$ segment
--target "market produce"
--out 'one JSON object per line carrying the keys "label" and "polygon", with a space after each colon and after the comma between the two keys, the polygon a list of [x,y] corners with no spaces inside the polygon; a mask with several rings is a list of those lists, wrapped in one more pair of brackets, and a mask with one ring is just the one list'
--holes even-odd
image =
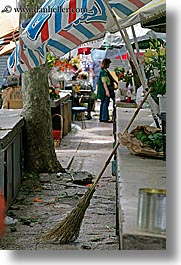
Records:
{"label": "market produce", "polygon": [[147,125],[137,125],[137,126],[128,133],[128,132],[121,134],[119,132],[118,137],[119,139],[122,144],[123,145],[127,147],[131,154],[139,155],[142,156],[157,157],[163,158],[164,154],[164,142],[166,141],[163,141],[165,136],[166,135],[162,134],[162,130],[156,127],[151,126]]}
{"label": "market produce", "polygon": [[136,138],[142,142],[142,143],[147,145],[150,146],[150,147],[158,152],[162,152],[163,150],[163,137],[162,132],[157,132],[150,134],[146,134],[142,128],[138,133],[137,132]]}

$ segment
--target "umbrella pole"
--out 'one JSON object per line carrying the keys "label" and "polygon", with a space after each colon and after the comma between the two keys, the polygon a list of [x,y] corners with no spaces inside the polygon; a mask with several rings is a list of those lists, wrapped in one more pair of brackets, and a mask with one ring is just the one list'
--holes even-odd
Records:
{"label": "umbrella pole", "polygon": [[138,56],[139,64],[143,77],[145,81],[146,84],[147,82],[147,81],[144,69],[143,64],[141,64],[141,59],[142,61],[140,54],[139,47],[135,31],[133,24],[131,27],[133,35],[133,37],[135,44],[136,49]]}
{"label": "umbrella pole", "polygon": [[[141,62],[141,58],[139,50],[139,46],[138,44],[136,35],[135,30],[133,24],[131,27],[132,31],[135,44],[136,50],[137,50],[139,63],[142,74],[145,81],[146,84],[147,82],[147,81],[143,65]],[[157,113],[153,107],[151,97],[151,95],[149,95],[148,99],[147,99],[151,109],[152,115],[153,118],[158,129],[159,127],[160,129],[160,125],[158,120]]]}
{"label": "umbrella pole", "polygon": [[[141,71],[135,55],[132,48],[129,38],[126,28],[123,28],[123,32],[120,28],[120,32],[125,42],[129,53],[132,59],[134,65],[136,69],[142,85],[144,90],[148,88],[148,87],[144,79],[143,75]],[[124,31],[124,35],[123,33]]]}
{"label": "umbrella pole", "polygon": [[[141,82],[141,84],[143,88],[143,90],[147,90],[148,88],[147,82],[145,82],[145,76],[141,70],[138,63],[135,55],[131,45],[127,31],[125,27],[123,27],[121,28],[116,17],[107,0],[104,0],[104,2],[112,15],[114,19],[118,29],[119,30],[122,37],[125,43],[129,53],[132,59],[133,63],[135,67]],[[157,127],[159,128],[160,127],[158,122],[157,115],[153,110],[151,106],[152,105],[150,105],[153,118],[155,122]],[[133,35],[134,37],[134,34]],[[137,43],[137,40],[136,41]],[[149,98],[148,99],[149,101]]]}
{"label": "umbrella pole", "polygon": [[[125,28],[123,29],[124,33],[123,35],[122,33],[123,38],[125,42],[128,46],[127,48],[129,47],[128,51],[130,52],[131,56],[133,56],[132,58],[139,77],[144,91],[146,91],[148,87],[146,80],[147,79],[143,77],[145,76],[143,73],[144,70],[141,71],[141,70],[138,63],[135,55],[132,48],[131,44],[129,40],[129,37]],[[151,100],[150,99],[151,95],[149,95],[148,100],[151,110],[153,119],[154,119],[155,123],[158,128],[160,128],[159,121],[158,123],[157,113],[155,113],[151,104]],[[124,35],[125,33],[125,37],[124,39]]]}
{"label": "umbrella pole", "polygon": [[118,29],[119,30],[122,37],[125,43],[129,53],[132,59],[134,65],[136,69],[142,85],[144,90],[148,88],[147,84],[146,84],[140,69],[135,55],[132,48],[129,38],[128,34],[125,27],[123,27],[121,28],[116,17],[107,0],[104,0],[104,2],[111,14],[114,19]]}

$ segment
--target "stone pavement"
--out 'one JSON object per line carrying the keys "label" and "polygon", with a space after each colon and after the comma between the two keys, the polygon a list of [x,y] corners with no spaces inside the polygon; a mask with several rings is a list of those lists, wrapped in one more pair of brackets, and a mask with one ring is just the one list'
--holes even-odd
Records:
{"label": "stone pavement", "polygon": [[94,112],[92,120],[86,121],[87,128],[82,130],[80,121],[76,121],[76,125],[74,125],[71,132],[63,138],[60,147],[56,147],[57,156],[63,167],[67,169],[67,174],[43,174],[38,177],[31,174],[25,177],[22,182],[20,190],[16,199],[8,211],[8,215],[18,220],[17,225],[6,226],[6,232],[3,238],[0,242],[0,249],[17,250],[115,250],[119,250],[119,243],[116,234],[115,185],[116,187],[115,177],[112,176],[111,163],[107,168],[99,183],[89,206],[85,214],[78,239],[74,243],[65,245],[60,245],[56,243],[44,242],[39,242],[38,237],[44,232],[55,226],[75,206],[79,198],[85,193],[88,186],[72,183],[76,176],[72,173],[77,172],[80,176],[84,171],[88,178],[91,173],[95,177],[102,168],[107,158],[112,150],[113,142],[113,124],[99,123],[97,112]]}

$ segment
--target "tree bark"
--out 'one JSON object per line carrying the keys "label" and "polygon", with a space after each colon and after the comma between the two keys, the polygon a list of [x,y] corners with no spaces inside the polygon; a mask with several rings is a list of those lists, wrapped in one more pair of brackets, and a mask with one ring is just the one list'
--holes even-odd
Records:
{"label": "tree bark", "polygon": [[[63,172],[64,170],[60,164],[56,156],[52,134],[52,123],[50,103],[49,97],[48,74],[48,69],[46,65],[42,65],[42,66],[32,69],[27,72],[22,74],[22,82],[23,104],[23,110],[22,114],[25,120],[25,123],[23,135],[24,159],[24,170],[27,172],[33,172],[37,173],[46,172]],[[25,0],[21,0],[19,5],[22,7],[26,7],[30,2]],[[25,15],[21,13],[20,20],[20,24],[24,21]],[[36,1],[37,4],[41,4],[45,1]]]}

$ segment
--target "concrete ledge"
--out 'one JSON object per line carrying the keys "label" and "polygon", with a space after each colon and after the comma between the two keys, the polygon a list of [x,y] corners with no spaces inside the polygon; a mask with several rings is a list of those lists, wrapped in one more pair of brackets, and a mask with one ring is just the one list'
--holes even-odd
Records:
{"label": "concrete ledge", "polygon": [[[132,155],[125,146],[120,146],[117,151],[117,170],[119,190],[119,230],[122,249],[157,249],[157,250],[166,248],[166,235],[153,233],[149,233],[137,230],[137,216],[138,206],[139,188],[145,188],[166,189],[166,161],[161,159],[144,157]],[[131,119],[136,109],[128,109],[117,107],[117,133],[123,132],[130,119]],[[130,129],[131,131],[135,125],[150,125],[153,121],[150,109],[145,109],[140,111]]]}
{"label": "concrete ledge", "polygon": [[159,237],[138,235],[124,234],[123,239],[123,249],[126,250],[165,250],[166,248],[166,238]]}

